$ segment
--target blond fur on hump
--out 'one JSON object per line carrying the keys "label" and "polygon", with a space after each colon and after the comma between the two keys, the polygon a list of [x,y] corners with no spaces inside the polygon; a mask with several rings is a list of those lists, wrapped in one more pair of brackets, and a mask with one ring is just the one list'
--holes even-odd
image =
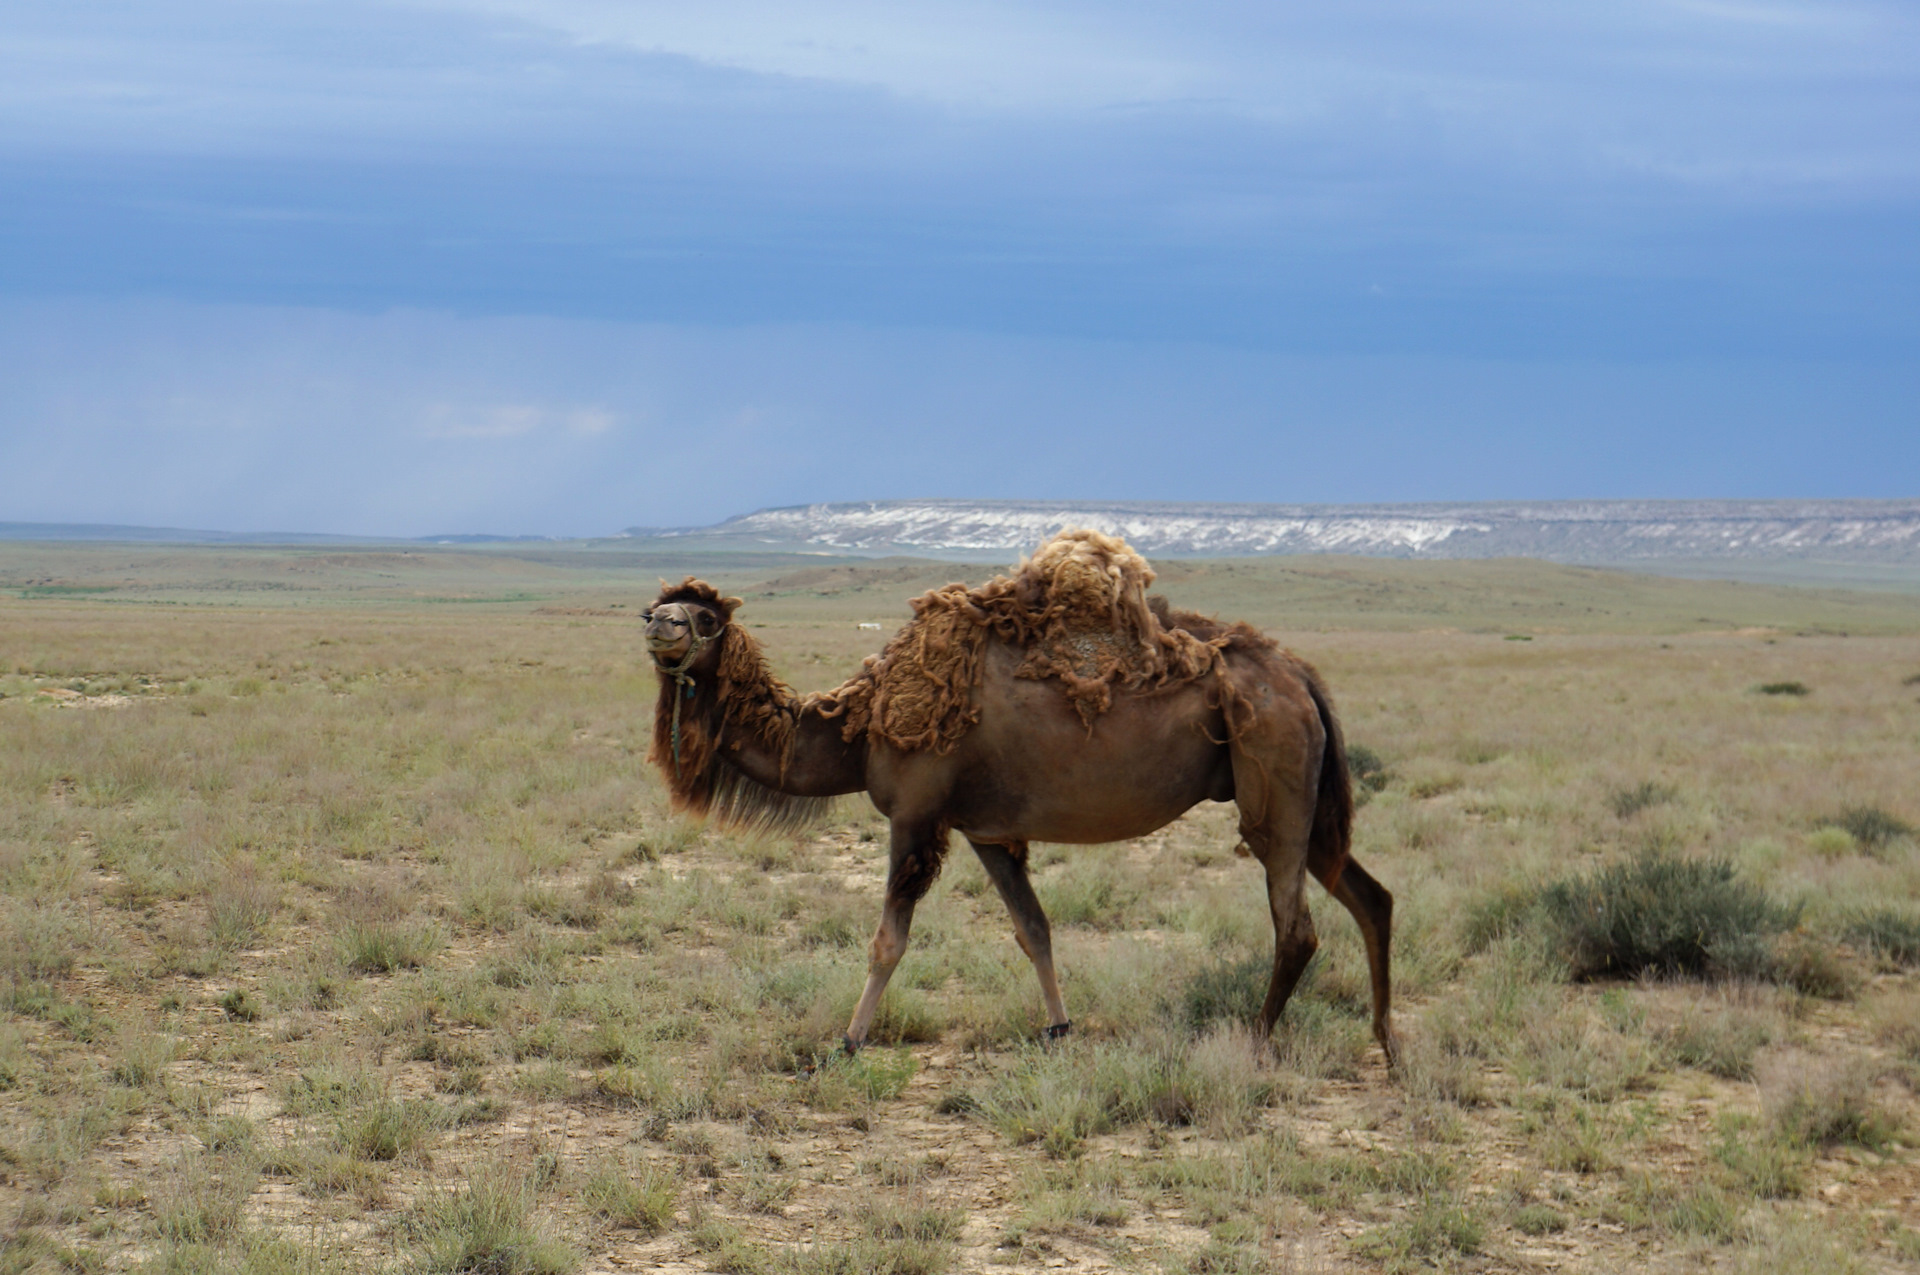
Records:
{"label": "blond fur on hump", "polygon": [[[971,696],[988,642],[997,639],[1026,652],[1016,675],[1031,679],[1058,679],[1087,727],[1110,707],[1113,688],[1151,689],[1223,674],[1226,649],[1271,643],[1247,627],[1163,622],[1145,593],[1155,576],[1147,561],[1120,539],[1089,528],[1063,529],[1040,546],[1010,575],[996,577],[975,589],[952,583],[912,599],[914,618],[846,684],[808,700],[827,717],[844,716],[843,733],[850,740],[871,731],[899,750],[948,752],[979,718]],[[1219,677],[1223,702],[1234,698],[1224,676]]]}

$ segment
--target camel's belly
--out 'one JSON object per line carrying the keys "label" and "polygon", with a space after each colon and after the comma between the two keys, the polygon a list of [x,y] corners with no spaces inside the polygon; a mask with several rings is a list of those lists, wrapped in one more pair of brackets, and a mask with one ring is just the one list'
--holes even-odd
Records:
{"label": "camel's belly", "polygon": [[961,765],[953,788],[953,826],[981,841],[1031,840],[1082,844],[1126,840],[1160,829],[1203,800],[1227,800],[1233,795],[1229,751],[1209,737],[1210,712],[1198,690],[1145,698],[1117,697],[1108,712],[1096,717],[1090,732],[1052,682],[1021,682],[982,706],[982,719],[955,753]]}
{"label": "camel's belly", "polygon": [[[1105,806],[1091,802],[1045,802],[1036,807],[1018,811],[985,810],[957,829],[971,839],[985,843],[1033,841],[1073,844],[1097,844],[1115,842],[1144,836],[1170,824],[1207,796],[1202,792],[1191,799],[1145,802],[1132,799],[1106,802]],[[1106,797],[1113,794],[1087,793],[1083,796]]]}

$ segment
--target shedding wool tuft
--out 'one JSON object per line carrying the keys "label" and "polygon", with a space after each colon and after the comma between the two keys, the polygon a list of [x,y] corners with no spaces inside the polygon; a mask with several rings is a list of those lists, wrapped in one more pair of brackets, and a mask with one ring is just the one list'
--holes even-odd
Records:
{"label": "shedding wool tuft", "polygon": [[1223,626],[1194,614],[1170,611],[1163,600],[1145,594],[1155,576],[1148,563],[1121,539],[1088,529],[1067,529],[1045,542],[1010,575],[997,577],[976,588],[951,583],[912,600],[914,618],[845,685],[810,697],[807,704],[829,717],[844,717],[843,738],[851,741],[871,731],[898,750],[949,752],[979,718],[971,699],[987,645],[997,639],[1027,652],[1016,675],[1028,679],[1058,679],[1087,727],[1110,708],[1113,688],[1149,691],[1214,677],[1233,732],[1251,707],[1241,704],[1226,675],[1225,652],[1236,649],[1273,649],[1273,642],[1244,624]]}

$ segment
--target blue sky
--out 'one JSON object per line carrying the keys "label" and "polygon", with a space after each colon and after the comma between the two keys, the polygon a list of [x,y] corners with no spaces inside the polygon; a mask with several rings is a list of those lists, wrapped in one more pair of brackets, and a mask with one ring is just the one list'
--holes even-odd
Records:
{"label": "blue sky", "polygon": [[1914,496],[1920,480],[1920,10],[1881,3],[988,4],[421,0],[417,3],[0,3],[0,473],[0,520],[109,521],[245,529],[582,534],[704,522],[769,504],[923,495],[1308,501],[1645,496]]}

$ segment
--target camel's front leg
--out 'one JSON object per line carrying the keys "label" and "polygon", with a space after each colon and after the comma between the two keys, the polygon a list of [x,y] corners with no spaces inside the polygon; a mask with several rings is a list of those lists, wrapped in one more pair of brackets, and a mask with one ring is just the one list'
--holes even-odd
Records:
{"label": "camel's front leg", "polygon": [[882,917],[870,947],[869,977],[843,1040],[848,1053],[857,1051],[864,1043],[882,995],[893,972],[907,948],[914,909],[938,875],[945,848],[945,828],[937,824],[904,824],[897,820],[892,825],[889,872]]}
{"label": "camel's front leg", "polygon": [[1047,1038],[1057,1039],[1068,1034],[1070,1026],[1056,979],[1051,953],[1050,924],[1032,888],[1026,865],[1026,844],[1021,842],[1005,845],[971,843],[1006,906],[1015,929],[1016,940],[1032,963],[1039,981],[1048,1018]]}

